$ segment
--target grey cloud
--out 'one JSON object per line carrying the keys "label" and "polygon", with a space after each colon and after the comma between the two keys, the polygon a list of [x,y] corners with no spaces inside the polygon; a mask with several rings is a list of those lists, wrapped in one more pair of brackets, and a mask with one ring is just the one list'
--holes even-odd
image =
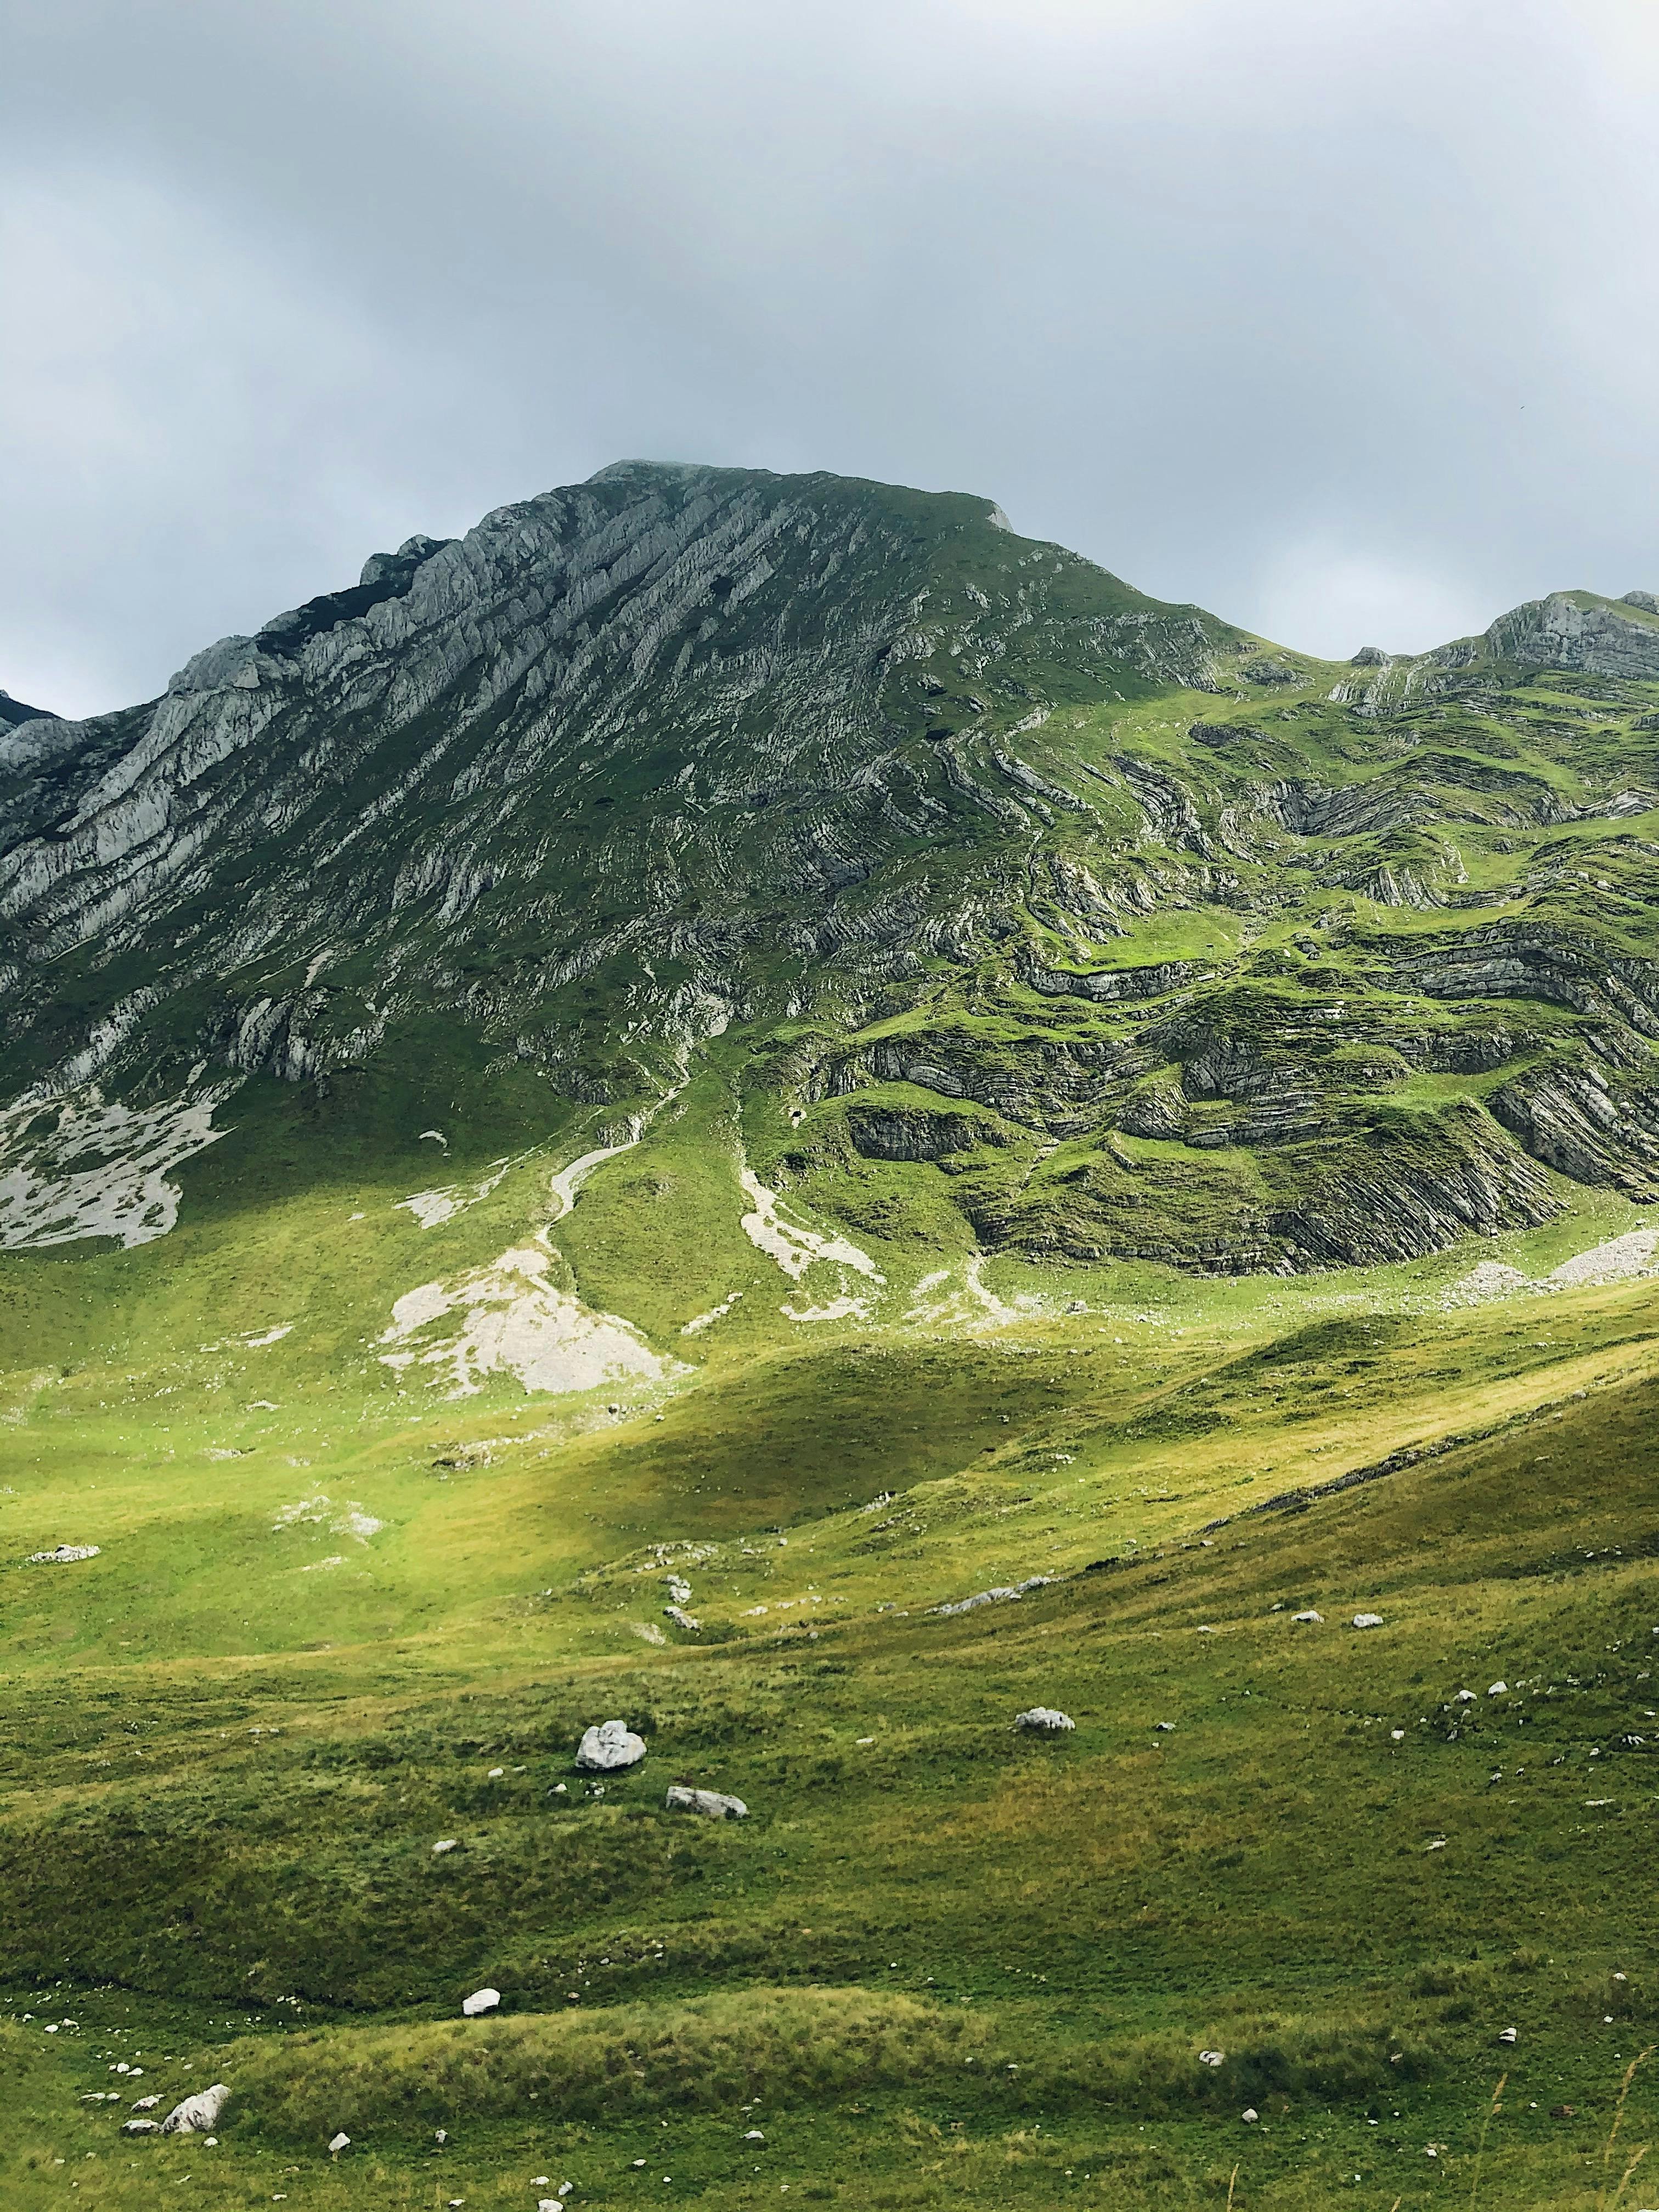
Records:
{"label": "grey cloud", "polygon": [[633,454],[848,471],[995,495],[1023,530],[1072,544],[1140,584],[1319,650],[1425,646],[1553,586],[1659,583],[1653,492],[1659,435],[1645,381],[1659,331],[1659,157],[1648,122],[1659,76],[1659,27],[1643,0],[1564,10],[1556,0],[1401,0],[1332,9],[1326,0],[810,0],[802,4],[289,0],[277,9],[12,0],[2,6],[0,242],[11,332],[0,361],[0,684],[80,711],[152,693],[200,644],[353,576],[366,553]]}

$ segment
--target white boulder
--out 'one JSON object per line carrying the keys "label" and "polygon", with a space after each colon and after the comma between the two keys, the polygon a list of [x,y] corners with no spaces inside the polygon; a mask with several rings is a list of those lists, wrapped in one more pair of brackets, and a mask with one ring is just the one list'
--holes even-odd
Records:
{"label": "white boulder", "polygon": [[1353,1615],[1352,1626],[1357,1629],[1368,1629],[1384,1625],[1382,1617],[1374,1613],[1362,1612]]}
{"label": "white boulder", "polygon": [[1304,1625],[1322,1625],[1323,1616],[1315,1609],[1308,1609],[1296,1613],[1291,1617],[1294,1622]]}
{"label": "white boulder", "polygon": [[61,1545],[52,1549],[29,1555],[29,1564],[64,1564],[79,1562],[99,1556],[100,1547]]}
{"label": "white boulder", "polygon": [[121,2132],[125,2136],[137,2136],[161,2132],[160,2124],[150,2118],[128,2118],[122,2125]]}
{"label": "white boulder", "polygon": [[1199,2060],[1201,2064],[1212,2069],[1218,2068],[1224,2063],[1226,2053],[1218,2050],[1206,2050],[1200,2052]]}
{"label": "white boulder", "polygon": [[170,2112],[161,2124],[161,2131],[167,2134],[211,2130],[217,2122],[225,2101],[231,2093],[228,2084],[216,2083],[183,2100]]}
{"label": "white boulder", "polygon": [[348,2134],[342,2130],[336,2133],[328,2144],[328,2148],[331,2155],[337,2157],[340,2152],[349,2146],[351,2140]]}
{"label": "white boulder", "polygon": [[666,1808],[687,1811],[709,1817],[726,1819],[741,1819],[749,1816],[746,1803],[737,1796],[682,1785],[670,1785],[665,1801]]}
{"label": "white boulder", "polygon": [[586,1770],[601,1771],[627,1768],[641,1761],[647,1753],[644,1740],[629,1731],[624,1721],[617,1718],[587,1729],[581,1738],[576,1755],[576,1765]]}
{"label": "white boulder", "polygon": [[1074,1731],[1075,1724],[1070,1717],[1059,1710],[1038,1706],[1022,1711],[1016,1716],[1014,1725],[1018,1729],[1046,1734],[1057,1734]]}
{"label": "white boulder", "polygon": [[486,1987],[474,1992],[463,2001],[462,2010],[465,2016],[473,2017],[496,2008],[501,2004],[501,1993],[494,1988]]}

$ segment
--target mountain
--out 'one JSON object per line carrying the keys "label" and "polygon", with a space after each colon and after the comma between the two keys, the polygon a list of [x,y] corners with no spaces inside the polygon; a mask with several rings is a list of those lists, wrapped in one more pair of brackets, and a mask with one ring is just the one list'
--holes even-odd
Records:
{"label": "mountain", "polygon": [[369,561],[360,580],[198,654],[156,701],[82,724],[8,711],[0,758],[0,2204],[142,2208],[465,2204],[1092,2208],[1588,2205],[1653,2137],[1654,1479],[1659,1474],[1659,682],[1651,604],[1560,592],[1431,653],[1319,662],[1017,535],[990,501],[812,477],[631,465]]}
{"label": "mountain", "polygon": [[[806,1202],[856,1228],[949,1203],[981,1247],[1076,1261],[1133,1258],[1216,1273],[1401,1261],[1555,1215],[1562,1176],[1646,1201],[1658,1194],[1659,619],[1650,594],[1555,593],[1426,656],[1325,665],[1139,592],[1063,549],[1018,538],[990,502],[833,478],[623,463],[582,484],[498,511],[458,542],[418,538],[366,563],[360,580],[198,653],[155,702],[78,725],[33,718],[0,737],[0,901],[6,1059],[25,1101],[70,1097],[85,1084],[195,1126],[228,1076],[356,1090],[428,1054],[533,1074],[558,1098],[635,1122],[709,1039],[739,1032],[793,1135],[768,1164]],[[40,1224],[39,1174],[5,1234],[27,1243]]]}

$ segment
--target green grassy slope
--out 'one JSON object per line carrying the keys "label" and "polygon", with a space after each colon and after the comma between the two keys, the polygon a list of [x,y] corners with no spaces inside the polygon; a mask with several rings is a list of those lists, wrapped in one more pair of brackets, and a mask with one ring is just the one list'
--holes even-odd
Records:
{"label": "green grassy slope", "polygon": [[[208,2204],[522,2204],[569,2179],[577,2204],[679,2194],[737,2206],[794,2194],[854,2205],[1245,2205],[1601,2204],[1659,2117],[1655,2077],[1638,2071],[1605,2171],[1620,2076],[1653,2035],[1654,1460],[1659,1330],[1643,1282],[1448,1304],[1473,1261],[1500,1258],[1531,1277],[1644,1218],[1607,1194],[1539,1229],[1389,1270],[1204,1283],[1160,1267],[991,1266],[963,1304],[962,1248],[907,1213],[858,1231],[885,1278],[870,1316],[799,1325],[781,1309],[834,1285],[792,1282],[741,1231],[738,1145],[766,1141],[734,1045],[547,1232],[591,1305],[628,1311],[681,1369],[661,1382],[550,1398],[501,1375],[464,1400],[380,1364],[375,1338],[404,1289],[480,1266],[545,1216],[547,1178],[592,1132],[520,1146],[484,1116],[441,1172],[470,1189],[505,1154],[507,1176],[475,1206],[428,1231],[396,1205],[435,1171],[407,1130],[430,1101],[386,1095],[367,1151],[354,1121],[307,1128],[307,1176],[279,1172],[303,1100],[255,1088],[242,1130],[189,1165],[179,1229],[145,1248],[9,1255],[0,1494],[4,1961],[5,2202],[147,2204],[176,2186]],[[233,2083],[218,2141],[123,2142],[106,2091],[125,2063],[167,2105],[193,2082]],[[617,1713],[645,1734],[649,1756],[595,1796],[571,1763],[580,1728]],[[749,1820],[713,1825],[662,1809],[670,1781],[738,1793]],[[1034,1703],[1071,1713],[1075,1733],[1040,1741],[1011,1726]],[[930,1607],[1039,1575],[1049,1583],[954,1617]],[[459,1998],[486,1982],[503,1991],[501,2017],[461,2024]],[[690,1581],[696,1632],[665,1620],[671,1570]],[[55,1541],[101,1546],[76,1565],[21,1564]],[[683,1322],[738,1291],[725,1316],[687,1338]]]}

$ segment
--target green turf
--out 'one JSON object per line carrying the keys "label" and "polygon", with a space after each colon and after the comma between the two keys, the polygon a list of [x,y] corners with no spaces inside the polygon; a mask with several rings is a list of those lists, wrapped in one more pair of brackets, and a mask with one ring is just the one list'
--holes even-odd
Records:
{"label": "green turf", "polygon": [[[1644,1217],[1594,1196],[1542,1229],[1391,1270],[1206,1283],[1161,1268],[988,1267],[1004,1319],[919,1311],[917,1284],[963,1251],[910,1222],[863,1234],[887,1279],[875,1319],[799,1326],[780,1311],[798,1292],[738,1229],[737,1151],[799,1138],[708,1071],[635,1150],[599,1169],[554,1236],[584,1297],[635,1314],[684,1368],[669,1383],[574,1400],[528,1395],[508,1377],[454,1401],[381,1368],[374,1340],[395,1295],[485,1260],[544,1209],[546,1178],[591,1133],[525,1141],[488,1199],[428,1231],[395,1203],[435,1176],[377,1170],[346,1130],[284,1178],[256,1094],[259,1150],[229,1140],[189,1167],[180,1229],[137,1252],[13,1255],[0,1480],[6,2124],[0,2163],[7,2205],[94,2204],[521,2205],[569,2179],[574,2203],[817,2201],[865,2205],[1322,2206],[1641,2206],[1622,2163],[1659,2125],[1659,2075],[1638,2070],[1605,2169],[1621,2074],[1659,2031],[1654,1912],[1659,1306],[1642,1283],[1448,1308],[1447,1285],[1494,1255],[1534,1274]],[[233,2083],[219,2140],[122,2141],[116,2105],[82,2102],[125,2057],[166,2106],[192,2084]],[[571,1761],[581,1727],[617,1713],[646,1735],[648,1758],[593,1796]],[[751,1817],[714,1825],[663,1810],[671,1781],[738,1793]],[[1052,1742],[1014,1733],[1014,1713],[1037,1702],[1070,1712],[1076,1733]],[[1048,1585],[954,1617],[929,1607],[1042,1574]],[[664,1619],[671,1568],[691,1583],[695,1633]],[[504,1992],[499,2018],[462,2023],[459,1999],[486,1982]],[[21,1564],[58,1540],[102,1547],[76,1566]],[[685,1339],[683,1319],[738,1289],[730,1319]],[[331,1524],[349,1508],[384,1524],[367,1540]],[[1325,1497],[1297,1496],[1367,1468],[1376,1478]]]}

